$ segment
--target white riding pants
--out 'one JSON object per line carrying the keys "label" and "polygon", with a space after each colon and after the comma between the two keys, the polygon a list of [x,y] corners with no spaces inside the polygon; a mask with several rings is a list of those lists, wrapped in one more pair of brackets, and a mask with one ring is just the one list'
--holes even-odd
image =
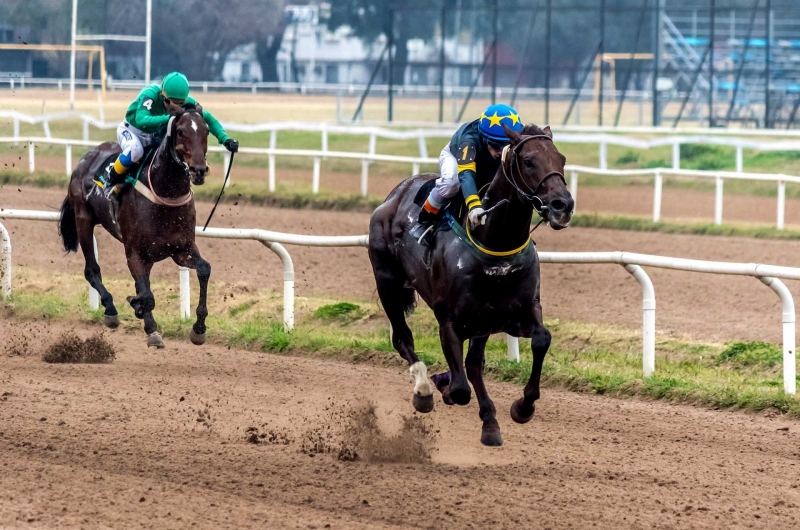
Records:
{"label": "white riding pants", "polygon": [[132,126],[123,120],[117,128],[117,141],[122,150],[121,157],[126,162],[126,167],[141,160],[144,154],[144,150],[151,146],[154,142],[152,134],[145,133]]}
{"label": "white riding pants", "polygon": [[450,198],[457,194],[460,188],[460,182],[458,176],[458,164],[457,160],[450,151],[450,144],[448,143],[441,151],[439,157],[439,169],[440,175],[436,180],[435,185],[430,194],[428,200],[435,208],[443,208]]}

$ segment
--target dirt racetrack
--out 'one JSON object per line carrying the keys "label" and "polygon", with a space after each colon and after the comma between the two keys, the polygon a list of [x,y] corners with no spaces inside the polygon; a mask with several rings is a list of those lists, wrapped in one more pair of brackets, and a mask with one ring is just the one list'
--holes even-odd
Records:
{"label": "dirt racetrack", "polygon": [[[108,365],[47,365],[38,357],[45,343],[66,329],[58,324],[30,324],[1,320],[0,337],[31,337],[23,357],[0,353],[0,524],[4,528],[334,528],[347,529],[370,528],[785,528],[796,525],[800,510],[800,480],[797,469],[800,426],[779,417],[715,411],[639,401],[624,401],[545,388],[533,422],[516,426],[506,412],[522,388],[506,384],[489,384],[505,440],[503,448],[491,449],[479,445],[479,423],[475,400],[465,407],[445,407],[439,398],[427,421],[437,434],[429,463],[341,462],[332,454],[307,455],[301,449],[310,429],[332,430],[330,410],[374,401],[380,422],[388,432],[412,411],[407,371],[400,366],[389,368],[274,355],[170,341],[164,351],[143,350],[141,334],[108,333],[118,358]],[[275,433],[274,443],[249,444],[245,440],[248,427]]]}
{"label": "dirt racetrack", "polygon": [[[781,306],[775,293],[755,279],[649,269],[648,273],[654,281],[658,303],[657,330],[708,339],[781,341]],[[534,233],[540,251],[600,251],[623,250],[680,257],[725,261],[756,262],[793,266],[800,264],[800,242],[642,233],[592,229],[569,229],[558,233],[542,228]],[[641,296],[639,286],[620,266],[548,265],[543,266],[543,303],[546,316],[592,323],[615,324],[637,329],[641,326]],[[343,300],[376,300],[374,282],[365,249],[343,248],[330,249],[289,247],[296,268],[297,294],[301,296],[321,295]],[[350,235],[367,233],[369,215],[363,213],[275,209],[242,204],[225,204],[219,208],[213,225],[263,229],[305,234]],[[280,288],[282,271],[277,257],[256,242],[200,239],[200,248],[213,267],[212,281],[230,283],[243,282],[260,287]],[[83,256],[63,254],[54,223],[14,221],[3,221],[11,233],[15,264],[42,270],[68,271],[80,276],[83,269]],[[0,186],[0,207],[52,210],[59,206],[64,194],[59,190]],[[101,230],[97,230],[103,275],[129,278],[121,247]],[[155,276],[177,281],[174,265],[162,262],[154,268]],[[800,300],[800,284],[786,281],[796,298]],[[198,217],[204,220],[211,205],[200,203]],[[130,293],[114,293],[117,299]]]}

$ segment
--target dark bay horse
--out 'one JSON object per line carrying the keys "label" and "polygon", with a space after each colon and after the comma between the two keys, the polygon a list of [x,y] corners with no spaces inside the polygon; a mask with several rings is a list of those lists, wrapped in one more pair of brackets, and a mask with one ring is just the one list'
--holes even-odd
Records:
{"label": "dark bay horse", "polygon": [[208,168],[206,158],[208,131],[200,106],[188,105],[184,106],[168,123],[166,133],[151,160],[146,157],[142,160],[143,168],[136,189],[130,189],[122,196],[116,221],[110,211],[108,202],[93,182],[110,156],[120,153],[119,144],[107,142],[99,145],[80,160],[72,174],[66,198],[62,204],[59,230],[66,252],[77,252],[79,244],[85,259],[84,277],[98,293],[105,311],[104,324],[112,329],[119,326],[119,317],[112,296],[103,285],[100,268],[94,255],[93,236],[95,226],[99,224],[124,245],[128,266],[135,283],[136,295],[127,299],[135,311],[136,318],[143,319],[148,346],[163,348],[164,343],[152,314],[156,302],[150,287],[150,273],[154,263],[170,258],[178,265],[196,270],[200,286],[200,295],[190,339],[196,345],[205,343],[207,309],[206,304],[207,288],[211,267],[201,256],[195,241],[196,212],[190,185],[203,185]]}
{"label": "dark bay horse", "polygon": [[[418,412],[430,412],[433,408],[433,386],[427,376],[427,368],[415,354],[413,337],[404,317],[414,308],[415,290],[432,309],[439,324],[441,344],[450,372],[436,379],[445,403],[464,405],[470,401],[471,393],[467,378],[471,382],[479,402],[483,444],[497,446],[503,444],[494,406],[483,382],[484,348],[490,335],[503,332],[514,336],[530,338],[533,355],[532,373],[522,396],[511,406],[511,418],[518,423],[526,423],[534,416],[534,403],[540,396],[539,382],[544,358],[552,337],[543,324],[540,296],[539,260],[529,234],[534,210],[555,229],[567,228],[575,204],[567,189],[563,175],[566,160],[553,145],[550,129],[529,125],[519,134],[505,128],[511,143],[503,152],[503,160],[483,199],[484,209],[498,207],[489,213],[485,224],[472,231],[441,231],[436,236],[434,248],[428,251],[407,233],[418,217],[419,209],[414,200],[419,188],[435,175],[419,175],[406,180],[391,192],[384,203],[375,210],[370,221],[369,253],[381,302],[391,323],[393,345],[408,363],[415,383],[412,401]],[[463,344],[467,339],[469,343],[465,373]]]}

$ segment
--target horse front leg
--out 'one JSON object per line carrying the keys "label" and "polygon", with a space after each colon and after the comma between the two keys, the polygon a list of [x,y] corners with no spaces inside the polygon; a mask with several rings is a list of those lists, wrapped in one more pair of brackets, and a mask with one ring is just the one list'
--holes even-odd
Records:
{"label": "horse front leg", "polygon": [[465,373],[463,361],[463,340],[457,335],[450,320],[440,321],[440,341],[449,369],[449,373],[441,378],[435,378],[434,381],[442,393],[443,401],[461,405],[467,405],[471,398],[471,391]]}
{"label": "horse front leg", "polygon": [[500,428],[496,418],[496,410],[493,402],[489,397],[483,378],[483,374],[485,363],[485,346],[488,340],[488,336],[471,339],[466,360],[466,369],[467,375],[474,389],[479,405],[479,416],[483,422],[481,438],[481,443],[488,446],[501,446],[503,442],[501,437]]}
{"label": "horse front leg", "polygon": [[146,261],[137,254],[132,252],[127,259],[128,266],[135,283],[136,293],[136,297],[128,297],[127,300],[134,310],[136,317],[144,320],[144,329],[148,337],[147,342],[148,347],[164,348],[164,343],[156,322],[152,314],[155,307],[155,299],[150,287],[150,274],[153,264]]}
{"label": "horse front leg", "polygon": [[534,325],[531,335],[531,346],[533,357],[532,371],[529,381],[524,388],[523,397],[513,403],[511,409],[511,417],[516,423],[525,424],[533,418],[535,410],[535,402],[540,396],[540,381],[542,368],[545,356],[550,346],[551,340],[551,334],[543,325],[541,304],[536,300],[534,310]]}
{"label": "horse front leg", "polygon": [[76,214],[76,224],[78,232],[78,237],[81,249],[85,259],[84,277],[90,285],[98,292],[101,303],[104,308],[104,323],[108,328],[115,329],[119,327],[120,323],[118,313],[113,301],[113,297],[103,284],[100,266],[95,257],[94,250],[94,225],[87,215]]}
{"label": "horse front leg", "polygon": [[207,261],[203,259],[196,245],[193,245],[192,251],[188,254],[173,256],[173,261],[180,266],[195,269],[197,274],[200,290],[198,305],[196,309],[196,314],[197,318],[190,333],[190,339],[193,344],[197,345],[201,345],[205,343],[206,339],[205,335],[206,329],[205,321],[208,315],[207,302],[207,293],[208,283],[211,272],[211,266]]}

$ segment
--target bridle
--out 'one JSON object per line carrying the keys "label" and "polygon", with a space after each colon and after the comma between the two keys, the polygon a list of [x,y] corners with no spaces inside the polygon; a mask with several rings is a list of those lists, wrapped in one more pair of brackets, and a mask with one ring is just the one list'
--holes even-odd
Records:
{"label": "bridle", "polygon": [[[522,135],[520,140],[513,148],[509,145],[505,146],[502,151],[501,162],[504,177],[520,196],[531,203],[534,209],[540,216],[542,220],[539,224],[547,218],[549,208],[539,196],[542,187],[547,180],[554,176],[559,176],[566,187],[566,181],[564,175],[559,171],[552,171],[547,174],[540,180],[535,189],[531,189],[522,178],[522,172],[518,165],[519,163],[517,159],[518,151],[526,142],[535,139],[543,139],[552,141],[552,137],[545,135]],[[513,157],[511,164],[510,173],[506,171],[506,161],[509,151]],[[515,166],[520,176],[520,181],[525,188],[524,190],[517,182],[514,173]]]}
{"label": "bridle", "polygon": [[174,163],[179,166],[183,166],[185,174],[189,177],[190,170],[188,164],[178,156],[175,146],[174,138],[172,136],[173,127],[177,125],[176,118],[183,116],[183,112],[180,116],[171,116],[167,126],[166,143],[167,143],[170,155]]}

